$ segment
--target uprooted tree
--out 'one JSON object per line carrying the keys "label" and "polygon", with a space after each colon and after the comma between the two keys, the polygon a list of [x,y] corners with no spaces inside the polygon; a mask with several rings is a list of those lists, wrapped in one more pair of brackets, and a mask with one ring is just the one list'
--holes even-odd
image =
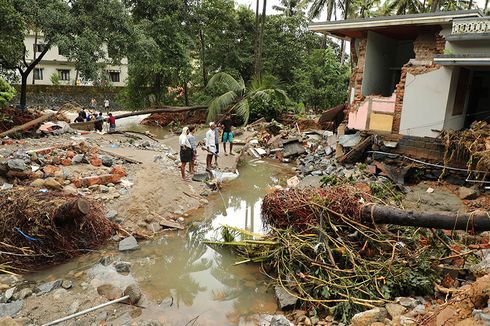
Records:
{"label": "uprooted tree", "polygon": [[[82,79],[96,81],[104,77],[101,71],[106,64],[117,63],[125,56],[131,35],[130,20],[122,3],[117,0],[102,0],[98,1],[84,0],[0,0],[0,5],[2,16],[2,25],[5,20],[6,24],[0,28],[1,36],[0,67],[6,70],[16,70],[21,76],[20,107],[25,108],[27,101],[27,83],[29,75],[44,57],[49,50],[56,46],[71,61],[75,63],[75,68]],[[34,33],[35,43],[33,49],[28,49],[24,42],[24,37],[30,33]]]}

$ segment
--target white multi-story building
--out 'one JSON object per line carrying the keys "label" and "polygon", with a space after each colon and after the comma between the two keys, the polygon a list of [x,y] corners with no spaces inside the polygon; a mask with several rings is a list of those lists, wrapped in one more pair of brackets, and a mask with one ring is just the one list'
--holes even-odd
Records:
{"label": "white multi-story building", "polygon": [[[82,81],[76,69],[74,63],[69,61],[61,52],[57,45],[50,48],[28,77],[28,84],[52,85],[58,83],[61,85],[91,85],[91,83]],[[111,86],[124,86],[128,75],[127,59],[125,57],[120,64],[116,66],[108,65],[104,68]],[[24,40],[27,51],[26,59],[29,63],[43,51],[44,41],[42,35],[38,34],[37,37],[34,32],[30,32]]]}

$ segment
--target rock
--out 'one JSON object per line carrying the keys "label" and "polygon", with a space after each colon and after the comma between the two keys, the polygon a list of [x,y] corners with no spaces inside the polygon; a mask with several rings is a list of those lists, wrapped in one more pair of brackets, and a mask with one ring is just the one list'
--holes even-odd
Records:
{"label": "rock", "polygon": [[104,296],[107,300],[114,300],[120,298],[122,295],[122,291],[118,288],[111,284],[104,284],[98,287],[97,286],[97,291],[100,296]]}
{"label": "rock", "polygon": [[155,222],[151,223],[146,227],[150,230],[150,231],[155,233],[161,231],[163,228],[159,223]]}
{"label": "rock", "polygon": [[61,287],[62,285],[62,288],[66,289],[69,289],[73,287],[73,282],[69,280],[63,280]]}
{"label": "rock", "polygon": [[79,164],[83,162],[84,161],[84,157],[86,157],[82,154],[79,154],[75,155],[72,159],[72,164]]}
{"label": "rock", "polygon": [[280,309],[283,310],[291,308],[295,308],[294,307],[299,299],[289,294],[285,289],[280,286],[275,286],[274,289],[275,294],[279,304]]}
{"label": "rock", "polygon": [[208,173],[197,173],[192,176],[192,180],[198,182],[204,182],[208,180],[209,178],[209,177]]}
{"label": "rock", "polygon": [[44,187],[45,183],[45,180],[41,179],[37,179],[33,181],[30,184],[31,187],[35,187],[40,188]]}
{"label": "rock", "polygon": [[112,259],[113,260],[111,256],[106,256],[102,257],[99,261],[100,264],[104,266],[108,266],[112,263]]}
{"label": "rock", "polygon": [[415,317],[419,315],[422,315],[426,313],[425,305],[421,304],[417,304],[413,309],[413,310],[405,314],[406,317]]}
{"label": "rock", "polygon": [[4,303],[8,302],[12,298],[14,293],[16,289],[15,287],[11,288],[10,288],[5,291],[1,300],[2,303]]}
{"label": "rock", "polygon": [[470,270],[474,275],[478,277],[483,276],[489,273],[490,273],[490,249],[486,249],[482,250],[482,260],[478,263],[470,266]]}
{"label": "rock", "polygon": [[7,161],[7,166],[9,170],[18,171],[22,171],[20,172],[26,171],[30,168],[28,167],[23,159],[12,159]]}
{"label": "rock", "polygon": [[460,198],[465,200],[476,199],[478,196],[478,192],[475,190],[474,189],[462,186],[458,189],[459,196]]}
{"label": "rock", "polygon": [[113,210],[109,210],[106,214],[106,218],[112,221],[118,216],[118,215],[117,211]]}
{"label": "rock", "polygon": [[129,295],[129,301],[131,304],[135,304],[138,303],[141,298],[141,291],[137,285],[135,284],[130,284],[125,290],[123,294],[125,295]]}
{"label": "rock", "polygon": [[0,326],[22,326],[22,325],[10,317],[2,317],[4,318],[0,318]]}
{"label": "rock", "polygon": [[103,156],[101,157],[102,165],[103,165],[107,167],[111,167],[113,166],[114,162],[113,158],[109,156]]}
{"label": "rock", "polygon": [[55,281],[44,283],[40,285],[36,288],[36,292],[42,294],[48,293],[55,289],[59,288],[62,284],[63,281],[61,280],[57,280]]}
{"label": "rock", "polygon": [[117,272],[122,273],[129,273],[130,271],[131,263],[122,261],[114,263],[114,266]]}
{"label": "rock", "polygon": [[119,242],[118,247],[119,251],[126,251],[135,250],[139,248],[139,246],[136,239],[132,236],[130,236],[124,239]]}
{"label": "rock", "polygon": [[407,308],[415,308],[416,305],[417,307],[418,302],[416,299],[408,297],[398,297],[394,299],[396,300],[395,301],[401,305]]}
{"label": "rock", "polygon": [[46,178],[48,179],[44,180],[44,187],[49,188],[47,189],[57,190],[61,190],[63,187],[60,183],[53,178]]}
{"label": "rock", "polygon": [[103,322],[106,321],[108,318],[108,313],[104,311],[105,312],[101,312],[96,318],[96,321],[97,325],[102,325],[106,324]]}
{"label": "rock", "polygon": [[81,303],[77,300],[75,300],[68,308],[66,311],[69,315],[76,313],[79,309],[81,305]]}
{"label": "rock", "polygon": [[1,188],[0,189],[1,190],[8,190],[13,188],[13,184],[7,183],[3,183]]}
{"label": "rock", "polygon": [[388,303],[385,307],[388,313],[391,317],[391,319],[393,319],[398,316],[402,315],[408,310],[403,306],[399,304],[389,303]]}
{"label": "rock", "polygon": [[67,185],[63,187],[63,192],[66,194],[72,194],[74,195],[78,193],[77,189],[74,187],[70,185]]}
{"label": "rock", "polygon": [[373,309],[358,313],[353,316],[351,322],[351,326],[369,326],[373,323],[376,322],[380,322],[384,321],[387,316],[387,310],[383,308],[373,308]]}
{"label": "rock", "polygon": [[109,191],[109,187],[108,187],[104,185],[100,185],[99,188],[99,190],[103,193],[108,193]]}
{"label": "rock", "polygon": [[0,304],[0,317],[8,317],[6,316],[14,317],[22,308],[24,303],[21,299],[17,301],[12,301],[14,302]]}
{"label": "rock", "polygon": [[417,324],[416,320],[413,319],[405,316],[399,316],[395,318],[394,318],[391,324],[393,326],[416,326]]}
{"label": "rock", "polygon": [[[289,326],[293,325],[285,316],[279,315],[275,315],[277,316],[273,316],[270,322],[269,326]],[[310,324],[311,326],[311,322],[310,320]],[[306,322],[305,325],[307,325]]]}
{"label": "rock", "polygon": [[22,300],[32,295],[33,292],[32,291],[30,288],[25,288],[17,292],[13,295],[13,300]]}

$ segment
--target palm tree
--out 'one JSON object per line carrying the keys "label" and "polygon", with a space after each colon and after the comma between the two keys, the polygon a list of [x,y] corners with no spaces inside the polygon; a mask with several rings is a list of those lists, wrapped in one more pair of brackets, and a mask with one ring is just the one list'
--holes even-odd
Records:
{"label": "palm tree", "polygon": [[235,111],[235,113],[243,119],[244,124],[247,124],[250,114],[250,102],[256,98],[261,98],[268,100],[275,96],[284,100],[289,100],[284,90],[280,89],[277,79],[271,76],[263,76],[260,78],[253,78],[248,87],[247,87],[242,77],[236,79],[229,74],[222,72],[217,73],[209,80],[208,87],[212,88],[217,86],[225,89],[224,93],[213,100],[210,104],[208,110],[208,121],[215,121],[220,114],[226,109],[230,112]]}
{"label": "palm tree", "polygon": [[318,18],[325,8],[327,11],[327,15],[326,20],[329,21],[331,20],[333,11],[336,6],[337,6],[337,2],[334,0],[314,0],[312,4],[308,13],[309,19]]}
{"label": "palm tree", "polygon": [[387,2],[385,9],[387,11],[390,13],[394,13],[398,15],[402,15],[419,13],[423,11],[423,7],[422,3],[418,0],[392,0]]}
{"label": "palm tree", "polygon": [[283,13],[281,14],[287,17],[290,17],[302,12],[302,11],[308,3],[308,1],[302,0],[281,0],[281,5],[277,6],[278,5],[274,5],[272,8],[277,11]]}

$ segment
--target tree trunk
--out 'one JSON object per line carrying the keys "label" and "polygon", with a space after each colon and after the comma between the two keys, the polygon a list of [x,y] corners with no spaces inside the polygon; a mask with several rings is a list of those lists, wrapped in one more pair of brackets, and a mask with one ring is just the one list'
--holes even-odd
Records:
{"label": "tree trunk", "polygon": [[4,132],[0,133],[0,138],[2,138],[6,136],[8,136],[17,132],[22,131],[28,130],[49,119],[55,115],[56,114],[54,111],[53,113],[49,113],[23,124],[19,126],[17,126]]}
{"label": "tree trunk", "polygon": [[184,102],[185,106],[188,106],[189,105],[188,92],[188,83],[189,82],[185,81],[183,86],[184,90]]}
{"label": "tree trunk", "polygon": [[327,21],[331,21],[332,16],[333,12],[333,8],[335,4],[335,1],[333,0],[329,0],[327,4],[327,18],[326,16]]}
{"label": "tree trunk", "polygon": [[487,11],[489,0],[487,0],[485,1],[484,10],[484,14],[488,13],[487,12]]}
{"label": "tree trunk", "polygon": [[470,0],[468,6],[468,10],[471,10],[473,2],[473,0]]}
{"label": "tree trunk", "polygon": [[56,225],[60,225],[73,222],[76,219],[82,218],[88,214],[90,210],[90,206],[89,202],[84,199],[80,198],[78,199],[72,200],[65,203],[58,207],[52,217]]}
{"label": "tree trunk", "polygon": [[[345,57],[345,40],[342,40],[341,43],[341,58],[340,63],[343,64]],[[345,0],[344,13],[344,19],[345,21],[348,17],[349,4],[349,0]]]}
{"label": "tree trunk", "polygon": [[23,72],[22,74],[21,72],[21,76],[20,103],[20,108],[22,109],[26,109],[27,105],[26,103],[27,99],[27,80],[29,73],[25,72]]}
{"label": "tree trunk", "polygon": [[263,66],[262,54],[263,52],[263,42],[265,26],[266,12],[266,8],[267,0],[263,0],[263,7],[261,21],[260,34],[259,38],[258,59],[258,68],[256,74],[257,78],[261,78]]}
{"label": "tree trunk", "polygon": [[438,0],[433,0],[431,6],[431,12],[435,12],[439,10],[440,5],[440,1]]}
{"label": "tree trunk", "polygon": [[468,214],[462,214],[450,212],[423,212],[406,210],[380,205],[372,205],[363,207],[361,214],[363,222],[372,222],[380,224],[390,224],[404,226],[410,226],[432,228],[450,230],[470,230],[479,232],[490,231],[490,217],[486,212],[482,213]]}
{"label": "tree trunk", "polygon": [[199,31],[199,35],[201,52],[201,56],[202,72],[203,82],[204,88],[206,87],[208,83],[208,79],[206,66],[205,53],[205,40],[204,33],[201,28]]}
{"label": "tree trunk", "polygon": [[254,74],[257,75],[258,74],[259,66],[259,40],[260,36],[259,15],[259,0],[256,0],[256,7],[255,28],[255,40],[254,49],[255,55],[254,70]]}

